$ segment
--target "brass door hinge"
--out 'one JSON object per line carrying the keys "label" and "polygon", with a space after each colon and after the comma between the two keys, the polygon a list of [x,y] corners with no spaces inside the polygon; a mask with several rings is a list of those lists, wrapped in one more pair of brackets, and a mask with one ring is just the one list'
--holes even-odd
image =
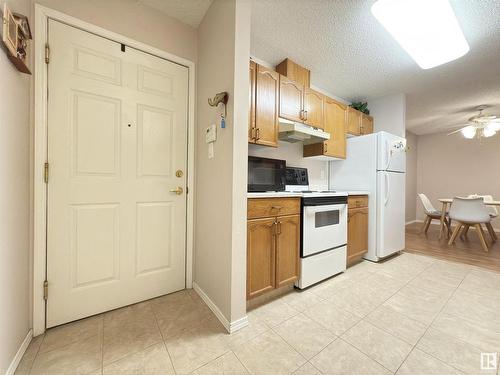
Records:
{"label": "brass door hinge", "polygon": [[46,279],[43,284],[43,296],[44,300],[47,300],[48,298],[48,282]]}
{"label": "brass door hinge", "polygon": [[45,63],[48,64],[49,64],[50,58],[50,48],[48,43],[46,43],[45,46]]}
{"label": "brass door hinge", "polygon": [[44,182],[47,183],[48,183],[49,179],[49,164],[47,161],[44,165]]}

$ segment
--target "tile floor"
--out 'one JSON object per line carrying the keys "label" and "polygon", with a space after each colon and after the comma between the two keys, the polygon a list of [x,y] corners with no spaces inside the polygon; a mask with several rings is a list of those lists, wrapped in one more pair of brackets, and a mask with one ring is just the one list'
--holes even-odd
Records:
{"label": "tile floor", "polygon": [[295,291],[251,310],[248,314],[250,325],[230,336],[193,290],[184,291],[93,317],[53,329],[32,341],[16,373],[21,374],[197,374],[273,374],[413,374],[497,374],[496,370],[480,371],[480,352],[500,353],[500,274],[471,266],[405,253],[381,264],[365,262],[351,268],[347,272],[302,292]]}

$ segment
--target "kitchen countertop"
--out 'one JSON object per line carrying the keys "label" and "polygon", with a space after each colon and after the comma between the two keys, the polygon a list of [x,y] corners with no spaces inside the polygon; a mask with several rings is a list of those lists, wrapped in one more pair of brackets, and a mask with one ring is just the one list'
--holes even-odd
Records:
{"label": "kitchen countertop", "polygon": [[[247,194],[247,198],[263,198],[284,197],[302,197],[303,195],[302,193],[298,192],[276,192],[270,191],[272,192],[248,192]],[[349,196],[362,195],[367,195],[371,194],[367,191],[347,191],[347,192]]]}

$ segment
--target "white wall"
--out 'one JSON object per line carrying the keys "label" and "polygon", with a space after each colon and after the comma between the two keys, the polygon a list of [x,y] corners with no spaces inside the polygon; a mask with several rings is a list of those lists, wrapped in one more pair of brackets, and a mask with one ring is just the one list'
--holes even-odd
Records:
{"label": "white wall", "polygon": [[370,115],[374,117],[374,132],[384,131],[403,137],[405,136],[406,128],[405,122],[406,110],[406,96],[403,94],[396,94],[378,98],[376,98],[368,101],[368,107],[370,111]]}
{"label": "white wall", "polygon": [[[500,156],[500,134],[480,141],[476,139],[472,140],[465,139],[459,134],[448,136],[444,134],[418,135],[417,180],[417,193],[426,193],[437,209],[441,209],[438,198],[452,198],[456,196],[466,196],[470,194],[484,194],[493,195],[494,199],[500,200],[500,178],[498,173]],[[420,202],[417,207],[417,218],[424,219],[423,209]],[[496,229],[500,229],[500,220],[496,219],[492,223]]]}
{"label": "white wall", "polygon": [[196,60],[197,46],[196,42],[197,34],[196,29],[143,4],[136,0],[34,0],[34,2],[59,11],[130,38],[195,62]]}
{"label": "white wall", "polygon": [[418,153],[417,142],[418,136],[408,131],[406,133],[407,144],[406,165],[406,204],[405,211],[406,215],[405,219],[407,223],[416,220],[417,189],[417,163]]}
{"label": "white wall", "polygon": [[[19,73],[10,62],[3,50],[0,50],[0,203],[0,297],[1,304],[0,313],[0,373],[4,375],[30,328],[30,300],[29,296],[30,286],[29,262],[30,214],[29,208],[30,198],[30,76]],[[30,16],[31,9],[29,0],[9,0],[8,4],[12,11]],[[2,9],[4,2],[0,1]]]}
{"label": "white wall", "polygon": [[248,151],[248,155],[277,159],[286,160],[287,166],[300,167],[308,168],[310,190],[324,190],[328,189],[329,182],[328,177],[328,161],[317,160],[308,158],[303,158],[303,144],[299,142],[296,143],[280,142],[278,148],[249,144]]}
{"label": "white wall", "polygon": [[[246,189],[247,155],[248,94],[249,87],[248,72],[250,45],[250,7],[248,2],[232,0],[214,0],[198,29],[197,125],[196,192],[195,260],[195,282],[213,302],[230,323],[246,316]],[[207,105],[207,99],[222,91],[228,91],[229,97],[225,130],[218,126],[217,139],[214,147],[215,155],[213,159],[209,159],[207,154],[208,146],[205,142],[205,128],[213,123],[220,124],[220,111]]]}

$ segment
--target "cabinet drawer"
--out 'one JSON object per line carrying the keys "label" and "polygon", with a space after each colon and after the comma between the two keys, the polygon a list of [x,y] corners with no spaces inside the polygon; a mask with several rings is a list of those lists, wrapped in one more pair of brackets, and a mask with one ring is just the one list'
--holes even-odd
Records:
{"label": "cabinet drawer", "polygon": [[348,208],[355,208],[368,207],[368,196],[349,196],[348,199]]}
{"label": "cabinet drawer", "polygon": [[253,198],[248,200],[248,204],[247,215],[248,219],[263,218],[277,216],[300,214],[300,198],[290,197],[292,198]]}

